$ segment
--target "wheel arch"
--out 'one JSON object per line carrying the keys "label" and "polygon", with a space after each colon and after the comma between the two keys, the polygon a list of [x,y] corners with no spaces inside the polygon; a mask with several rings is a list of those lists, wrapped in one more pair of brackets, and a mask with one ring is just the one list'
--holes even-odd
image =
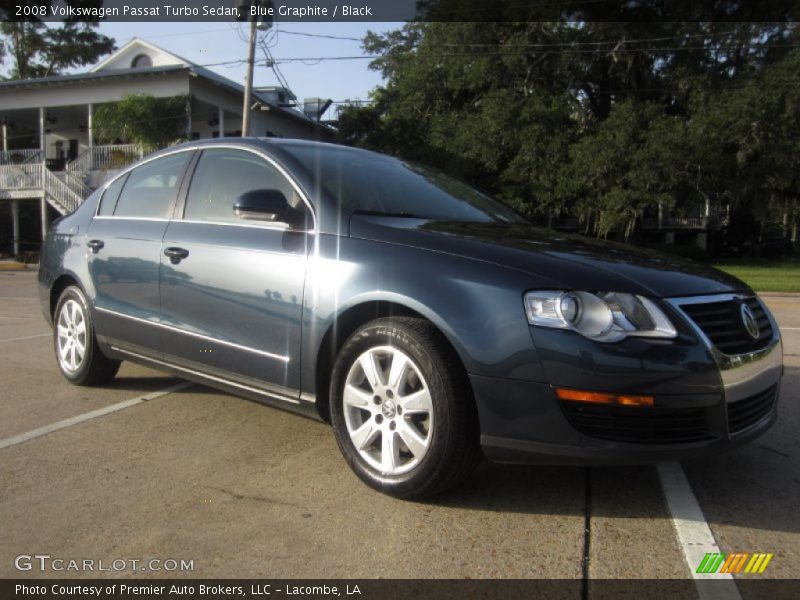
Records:
{"label": "wheel arch", "polygon": [[429,311],[412,308],[406,303],[392,299],[370,299],[350,306],[336,315],[324,334],[316,354],[315,371],[316,407],[320,417],[326,422],[330,423],[330,399],[329,394],[330,378],[335,361],[339,351],[347,339],[361,326],[376,319],[395,316],[418,318],[431,324],[457,360],[466,382],[467,371],[462,357],[451,339],[452,332],[448,335],[447,327],[437,316]]}
{"label": "wheel arch", "polygon": [[54,317],[59,298],[65,289],[70,286],[73,285],[79,288],[86,297],[86,292],[76,275],[70,272],[64,272],[55,279],[50,287],[49,298],[49,314],[52,322]]}

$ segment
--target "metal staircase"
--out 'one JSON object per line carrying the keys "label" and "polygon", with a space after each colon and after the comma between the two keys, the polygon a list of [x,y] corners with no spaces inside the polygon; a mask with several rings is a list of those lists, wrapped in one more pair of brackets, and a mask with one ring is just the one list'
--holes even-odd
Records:
{"label": "metal staircase", "polygon": [[56,210],[61,214],[67,214],[75,210],[84,200],[85,196],[80,195],[51,171],[42,162],[32,164],[0,165],[0,198],[16,199],[43,198]]}
{"label": "metal staircase", "polygon": [[62,214],[68,214],[74,211],[88,196],[80,195],[44,165],[42,165],[42,180],[45,197],[49,204]]}
{"label": "metal staircase", "polygon": [[82,153],[73,161],[67,164],[64,171],[56,173],[47,168],[41,150],[13,150],[0,153],[0,199],[18,199],[43,198],[56,210],[61,214],[67,214],[73,211],[94,191],[87,183],[92,172],[100,170],[121,168],[142,157],[148,151],[141,146],[132,144],[113,145],[92,147]]}

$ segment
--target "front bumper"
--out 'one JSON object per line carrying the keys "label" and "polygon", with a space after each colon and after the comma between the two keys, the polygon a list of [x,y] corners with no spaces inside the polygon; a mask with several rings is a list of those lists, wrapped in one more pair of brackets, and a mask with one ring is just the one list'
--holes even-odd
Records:
{"label": "front bumper", "polygon": [[731,430],[728,403],[718,396],[709,397],[680,395],[656,397],[656,403],[670,403],[673,407],[704,411],[707,421],[707,436],[698,441],[669,443],[640,443],[603,439],[580,432],[565,414],[550,386],[545,384],[471,376],[479,409],[482,433],[481,443],[485,456],[494,462],[524,464],[606,465],[641,464],[698,458],[720,453],[742,445],[765,433],[776,421],[778,396],[778,380],[766,390],[774,390],[774,398],[769,409],[755,421],[736,431]]}
{"label": "front bumper", "polygon": [[[605,345],[594,354],[581,339],[557,349],[551,331],[537,339],[550,382],[542,383],[470,375],[480,419],[482,448],[491,461],[509,463],[606,465],[637,464],[696,458],[721,452],[740,446],[765,433],[776,421],[780,382],[783,370],[782,346],[778,327],[770,315],[773,334],[767,346],[749,353],[730,356],[719,352],[698,328],[671,345],[645,346],[640,340],[626,346]],[[651,410],[632,408],[608,414],[590,407],[572,410],[577,403],[560,403],[553,388],[560,387],[654,395],[656,408]]]}
{"label": "front bumper", "polygon": [[664,461],[679,461],[712,456],[732,449],[747,443],[765,433],[775,423],[777,413],[773,411],[769,416],[747,431],[738,435],[695,444],[665,445],[657,446],[627,443],[617,443],[597,444],[590,442],[577,445],[563,445],[483,435],[481,437],[481,445],[487,458],[494,462],[513,464],[545,464],[599,466],[612,466],[648,464]]}

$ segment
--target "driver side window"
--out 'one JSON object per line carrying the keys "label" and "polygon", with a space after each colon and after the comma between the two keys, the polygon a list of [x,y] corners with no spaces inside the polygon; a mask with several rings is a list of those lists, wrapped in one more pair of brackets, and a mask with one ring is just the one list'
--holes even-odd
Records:
{"label": "driver side window", "polygon": [[241,195],[254,190],[273,189],[283,192],[288,204],[287,209],[306,211],[305,205],[290,183],[277,169],[262,158],[248,151],[217,148],[203,151],[195,169],[187,195],[184,216],[184,220],[245,223],[234,214],[233,205]]}

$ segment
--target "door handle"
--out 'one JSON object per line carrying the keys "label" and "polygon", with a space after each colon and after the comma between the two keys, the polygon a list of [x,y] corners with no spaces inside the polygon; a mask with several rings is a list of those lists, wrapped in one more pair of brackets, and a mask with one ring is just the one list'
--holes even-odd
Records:
{"label": "door handle", "polygon": [[94,254],[98,253],[100,249],[104,248],[104,243],[102,240],[94,239],[87,242],[87,246],[91,249]]}
{"label": "door handle", "polygon": [[176,247],[169,247],[164,250],[164,254],[169,257],[172,264],[178,264],[182,260],[189,256],[189,251],[185,249]]}

